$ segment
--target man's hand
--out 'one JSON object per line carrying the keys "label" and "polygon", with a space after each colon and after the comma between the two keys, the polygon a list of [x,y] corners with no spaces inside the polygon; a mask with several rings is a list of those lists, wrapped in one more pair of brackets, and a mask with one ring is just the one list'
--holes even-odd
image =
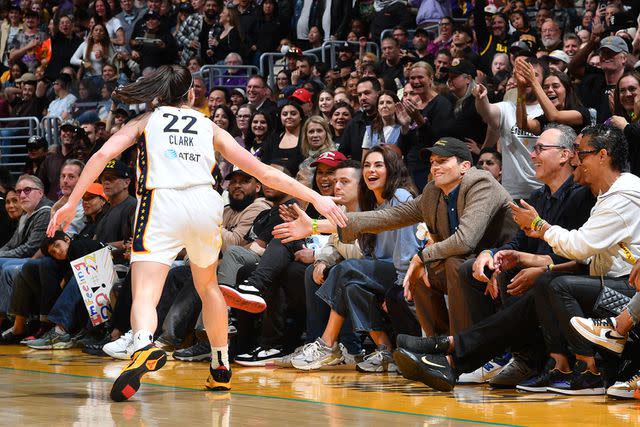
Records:
{"label": "man's hand", "polygon": [[491,270],[495,270],[493,255],[487,250],[481,252],[476,259],[472,267],[472,274],[475,279],[481,282],[488,283],[491,279],[484,274],[485,267]]}
{"label": "man's hand", "polygon": [[312,249],[305,248],[299,250],[294,253],[294,260],[305,264],[311,264],[315,261],[314,252]]}
{"label": "man's hand", "polygon": [[522,295],[534,285],[536,279],[547,270],[545,267],[530,267],[522,270],[515,276],[507,286],[507,293],[514,296]]}
{"label": "man's hand", "polygon": [[495,253],[493,260],[496,272],[501,273],[514,268],[520,265],[520,252],[513,250],[503,250]]}
{"label": "man's hand", "polygon": [[327,267],[326,263],[320,262],[319,263],[315,265],[313,272],[313,278],[314,282],[318,285],[322,285],[325,281],[324,274],[325,271]]}
{"label": "man's hand", "polygon": [[407,300],[412,300],[412,291],[413,287],[421,283],[426,287],[430,288],[430,284],[424,266],[420,257],[416,254],[412,259],[409,266],[403,282],[404,295]]}

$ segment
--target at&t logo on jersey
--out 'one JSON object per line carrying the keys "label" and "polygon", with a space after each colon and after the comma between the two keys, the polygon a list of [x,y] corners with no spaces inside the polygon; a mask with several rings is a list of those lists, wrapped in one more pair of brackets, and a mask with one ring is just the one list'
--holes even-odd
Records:
{"label": "at&t logo on jersey", "polygon": [[176,159],[178,156],[177,152],[173,149],[168,149],[164,152],[164,156],[169,159]]}

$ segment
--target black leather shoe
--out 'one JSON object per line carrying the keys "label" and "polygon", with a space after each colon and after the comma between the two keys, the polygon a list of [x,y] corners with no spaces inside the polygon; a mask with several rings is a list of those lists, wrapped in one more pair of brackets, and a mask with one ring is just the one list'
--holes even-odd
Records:
{"label": "black leather shoe", "polygon": [[444,335],[429,337],[420,337],[403,334],[399,334],[396,339],[396,346],[414,353],[427,354],[448,354],[450,346],[449,337]]}
{"label": "black leather shoe", "polygon": [[450,391],[454,388],[456,379],[455,375],[446,357],[440,354],[420,354],[412,353],[404,349],[397,349],[393,355],[395,361],[403,376],[408,379],[415,381],[419,381],[438,391]]}
{"label": "black leather shoe", "polygon": [[0,345],[10,345],[19,344],[25,337],[26,339],[27,334],[20,334],[18,335],[14,334],[12,330],[8,330],[3,333],[0,337]]}

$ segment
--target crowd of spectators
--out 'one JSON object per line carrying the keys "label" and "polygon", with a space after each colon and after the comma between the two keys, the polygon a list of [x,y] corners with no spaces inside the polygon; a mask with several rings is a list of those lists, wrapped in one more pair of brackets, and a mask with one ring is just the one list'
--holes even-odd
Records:
{"label": "crowd of spectators", "polygon": [[[335,229],[311,207],[264,185],[220,157],[213,173],[226,202],[218,276],[221,285],[264,298],[268,308],[257,306],[247,312],[232,310],[229,332],[236,363],[246,366],[279,365],[308,371],[347,362],[363,372],[396,372],[442,391],[461,383],[488,383],[493,387],[535,392],[640,398],[640,363],[636,326],[639,320],[640,194],[640,3],[626,0],[514,0],[504,1],[388,0],[323,1],[301,0],[71,0],[0,0],[0,303],[0,344],[23,344],[36,349],[64,349],[79,346],[87,353],[126,359],[132,355],[130,276],[126,273],[133,238],[137,155],[135,146],[111,162],[85,195],[70,229],[47,239],[44,233],[52,213],[66,202],[88,158],[128,121],[154,107],[119,104],[110,98],[115,87],[144,77],[163,64],[181,63],[193,73],[194,108],[206,115],[261,161],[270,164],[343,205],[349,219],[347,228]],[[211,357],[186,253],[170,271],[158,309],[157,346],[173,350],[175,360],[200,361]],[[122,277],[113,292],[111,319],[92,328],[69,261],[108,245]],[[60,124],[51,140],[25,131],[21,117],[47,118]],[[304,52],[335,41],[333,62]],[[14,162],[26,148],[26,160],[17,180]],[[274,68],[264,68],[263,53],[277,53]],[[244,72],[243,66],[263,67],[264,75]],[[212,77],[204,65],[221,65],[221,72]],[[616,293],[616,308],[603,294]]]}

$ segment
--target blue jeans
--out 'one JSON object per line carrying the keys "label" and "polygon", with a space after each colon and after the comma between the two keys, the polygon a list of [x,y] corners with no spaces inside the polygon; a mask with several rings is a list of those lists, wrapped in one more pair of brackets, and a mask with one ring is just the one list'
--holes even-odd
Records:
{"label": "blue jeans", "polygon": [[381,307],[386,293],[392,286],[396,286],[397,273],[392,262],[361,259],[348,259],[338,264],[330,271],[324,284],[317,290],[316,295],[323,300],[335,311],[340,315],[351,320],[354,331],[360,332],[379,331],[387,331],[390,325]]}
{"label": "blue jeans", "polygon": [[63,289],[62,293],[56,301],[48,316],[49,321],[57,325],[62,325],[67,332],[72,332],[81,328],[86,321],[88,314],[86,309],[83,303],[83,299],[75,277],[72,277]]}
{"label": "blue jeans", "polygon": [[0,314],[4,314],[8,313],[12,295],[13,293],[13,287],[14,279],[19,273],[22,267],[30,258],[0,258]]}
{"label": "blue jeans", "polygon": [[[330,313],[330,307],[320,298],[315,294],[319,287],[313,280],[313,274],[314,266],[310,265],[305,272],[306,308],[306,318],[307,342],[312,342],[322,335],[327,325]],[[339,340],[347,349],[350,354],[358,354],[362,347],[360,338],[354,331],[350,320],[347,316],[340,332]]]}

